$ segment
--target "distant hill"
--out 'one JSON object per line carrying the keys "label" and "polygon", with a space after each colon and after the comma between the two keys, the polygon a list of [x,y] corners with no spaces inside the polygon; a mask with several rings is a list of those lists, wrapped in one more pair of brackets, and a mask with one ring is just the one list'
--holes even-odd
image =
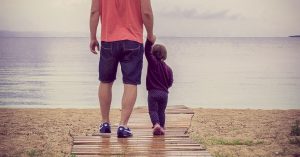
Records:
{"label": "distant hill", "polygon": [[0,37],[88,37],[88,33],[70,32],[22,32],[10,31],[0,30]]}
{"label": "distant hill", "polygon": [[5,31],[0,31],[0,37],[24,37],[39,36],[44,36],[40,33],[36,32],[21,32]]}
{"label": "distant hill", "polygon": [[291,35],[293,36],[288,36],[291,37],[300,37],[300,35]]}

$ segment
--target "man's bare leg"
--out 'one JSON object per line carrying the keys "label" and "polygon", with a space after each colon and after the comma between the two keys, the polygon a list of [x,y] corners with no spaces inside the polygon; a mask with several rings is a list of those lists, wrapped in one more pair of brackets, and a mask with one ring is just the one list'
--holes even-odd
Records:
{"label": "man's bare leg", "polygon": [[124,90],[122,100],[122,105],[121,118],[120,125],[123,126],[127,127],[127,124],[131,114],[136,100],[137,94],[137,85],[124,84]]}
{"label": "man's bare leg", "polygon": [[102,123],[107,122],[109,123],[109,115],[111,103],[112,97],[112,87],[113,83],[103,83],[101,82],[99,86],[98,93],[99,100],[100,104],[100,109],[102,117]]}

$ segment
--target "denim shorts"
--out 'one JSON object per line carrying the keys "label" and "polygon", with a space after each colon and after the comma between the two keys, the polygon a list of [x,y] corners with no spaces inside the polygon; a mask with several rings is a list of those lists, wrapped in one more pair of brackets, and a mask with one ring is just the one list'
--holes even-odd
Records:
{"label": "denim shorts", "polygon": [[100,56],[99,67],[99,80],[105,83],[109,83],[113,82],[116,78],[117,69],[120,62],[123,78],[123,84],[129,84],[136,85],[141,84],[141,76],[143,64],[143,57],[144,49],[143,44],[134,41],[126,40],[122,40],[120,41],[106,42],[102,41],[101,44]]}

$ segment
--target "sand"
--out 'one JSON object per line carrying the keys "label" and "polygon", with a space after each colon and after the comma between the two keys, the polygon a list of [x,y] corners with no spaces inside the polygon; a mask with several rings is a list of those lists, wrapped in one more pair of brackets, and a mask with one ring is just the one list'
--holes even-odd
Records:
{"label": "sand", "polygon": [[[37,154],[34,156],[69,156],[70,150],[71,152],[72,135],[89,135],[97,131],[100,120],[100,113],[99,109],[0,109],[0,156],[30,156],[30,154]],[[119,110],[112,110],[111,115],[112,119],[112,123],[116,123],[119,118]]]}
{"label": "sand", "polygon": [[192,123],[192,127],[190,130],[190,135],[199,142],[204,144],[210,153],[216,156],[251,156],[255,157],[262,156],[260,157],[277,156],[295,156],[300,155],[300,146],[298,145],[290,144],[290,139],[296,138],[290,135],[291,127],[295,120],[300,120],[300,110],[240,110],[218,109],[196,109]]}
{"label": "sand", "polygon": [[[295,137],[289,135],[291,130],[291,126],[296,120],[300,120],[300,110],[258,110],[210,109],[194,109],[195,113],[189,133],[193,139],[203,144],[211,154],[218,156],[292,156],[300,153],[300,145],[290,144],[290,139]],[[0,156],[70,156],[72,136],[79,135],[90,135],[97,132],[100,119],[100,114],[99,109],[2,109],[0,111]],[[111,120],[113,124],[118,122],[120,116],[120,112],[117,108],[111,111]]]}

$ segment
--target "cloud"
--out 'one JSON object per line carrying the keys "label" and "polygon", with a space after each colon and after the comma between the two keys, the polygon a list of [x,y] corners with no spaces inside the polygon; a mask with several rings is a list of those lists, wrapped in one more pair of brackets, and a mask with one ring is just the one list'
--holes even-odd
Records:
{"label": "cloud", "polygon": [[233,14],[228,10],[209,11],[201,11],[201,12],[194,8],[188,9],[173,8],[173,9],[164,10],[160,12],[160,15],[167,17],[182,18],[191,19],[196,20],[194,19],[203,20],[211,20],[216,19],[218,20],[223,19],[234,20],[238,19],[242,19],[242,16],[238,14]]}
{"label": "cloud", "polygon": [[53,1],[54,5],[57,6],[63,6],[61,7],[66,6],[79,6],[87,3],[91,3],[89,1],[85,0],[57,0]]}
{"label": "cloud", "polygon": [[[299,34],[300,30],[300,16],[298,7],[300,3],[300,0],[228,0],[224,1],[216,0],[152,0],[151,2],[155,17],[155,29],[165,36],[170,36],[174,35],[183,36],[197,35],[202,36],[255,36],[284,36],[292,34]],[[89,30],[88,26],[91,0],[0,0],[0,30],[7,30],[19,32],[35,32],[70,32],[74,33],[81,32],[88,34]]]}

